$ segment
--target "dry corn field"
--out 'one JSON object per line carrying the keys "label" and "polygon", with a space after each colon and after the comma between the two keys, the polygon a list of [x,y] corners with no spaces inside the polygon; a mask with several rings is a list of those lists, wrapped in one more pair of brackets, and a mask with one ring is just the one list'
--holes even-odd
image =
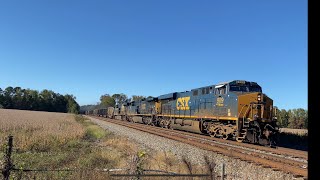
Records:
{"label": "dry corn field", "polygon": [[280,128],[280,132],[284,133],[297,134],[295,135],[307,136],[308,134],[308,129],[298,129],[284,128]]}
{"label": "dry corn field", "polygon": [[[15,167],[21,169],[72,169],[77,171],[67,172],[54,172],[48,171],[38,172],[32,172],[12,171],[10,178],[13,179],[110,179],[108,173],[94,170],[115,168],[130,169],[132,170],[118,173],[135,173],[134,171],[139,166],[148,169],[153,169],[181,173],[190,173],[192,167],[192,173],[207,173],[206,168],[198,165],[191,166],[187,158],[184,164],[178,160],[176,156],[168,152],[151,151],[147,149],[142,149],[133,142],[124,137],[118,136],[106,131],[95,125],[90,120],[71,114],[16,110],[0,109],[0,146],[5,147],[3,146],[7,141],[8,135],[13,135],[13,140],[14,144],[12,157]],[[4,159],[3,159],[5,148],[0,148],[0,169],[4,167]],[[137,159],[139,152],[144,154],[138,162]]]}
{"label": "dry corn field", "polygon": [[14,135],[14,147],[20,151],[33,150],[42,150],[49,147],[54,143],[58,143],[58,146],[67,142],[71,140],[81,138],[84,134],[84,128],[78,123],[74,119],[74,115],[70,114],[60,113],[38,112],[18,110],[8,110],[0,109],[0,145],[7,141],[7,135]]}

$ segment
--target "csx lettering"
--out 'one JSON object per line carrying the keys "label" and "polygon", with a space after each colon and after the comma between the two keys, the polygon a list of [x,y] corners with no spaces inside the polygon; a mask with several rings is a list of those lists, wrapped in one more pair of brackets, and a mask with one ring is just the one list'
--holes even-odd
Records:
{"label": "csx lettering", "polygon": [[190,108],[188,104],[190,99],[190,97],[180,97],[179,99],[178,97],[176,104],[177,110],[189,110]]}

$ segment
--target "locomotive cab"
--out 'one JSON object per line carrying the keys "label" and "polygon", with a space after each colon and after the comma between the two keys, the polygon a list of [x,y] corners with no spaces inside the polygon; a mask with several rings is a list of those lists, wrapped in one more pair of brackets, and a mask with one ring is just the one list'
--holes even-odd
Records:
{"label": "locomotive cab", "polygon": [[274,116],[273,100],[263,93],[261,88],[258,84],[254,82],[238,81],[234,81],[228,84],[229,89],[230,93],[234,93],[238,95],[238,136],[237,140],[240,141],[244,140],[253,143],[274,145],[275,143],[274,137],[277,134],[278,128],[276,124],[276,119]]}

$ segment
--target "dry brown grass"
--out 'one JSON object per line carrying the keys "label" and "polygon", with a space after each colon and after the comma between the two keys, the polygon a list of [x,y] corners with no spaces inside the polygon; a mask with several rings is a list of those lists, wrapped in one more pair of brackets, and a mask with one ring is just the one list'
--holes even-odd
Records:
{"label": "dry brown grass", "polygon": [[[106,149],[102,152],[107,156],[111,154],[113,155],[117,154],[119,162],[117,167],[120,168],[133,168],[133,169],[137,166],[137,162],[135,162],[139,153],[144,152],[145,154],[141,162],[142,168],[149,170],[159,170],[168,172],[172,172],[182,174],[190,174],[190,172],[193,174],[210,174],[210,171],[207,170],[209,167],[212,171],[214,168],[214,164],[212,159],[207,158],[208,165],[203,166],[192,164],[186,156],[180,161],[177,156],[170,152],[160,151],[150,151],[146,152],[143,150],[139,149],[139,147],[131,141],[126,138],[117,136],[112,136],[107,139],[103,142],[99,144]],[[157,177],[148,178],[144,177],[143,179],[173,179],[168,176],[167,178],[161,177]],[[150,174],[161,174],[163,173],[151,172],[147,172]],[[189,179],[184,177],[182,178],[175,177],[174,179]],[[196,179],[204,179],[202,178],[193,178]],[[133,170],[131,173],[135,173]],[[125,173],[124,171],[120,173]]]}
{"label": "dry brown grass", "polygon": [[3,144],[7,139],[8,135],[14,135],[14,148],[22,151],[33,150],[42,151],[46,151],[52,147],[53,145],[58,146],[62,145],[69,141],[81,138],[84,135],[85,131],[82,125],[74,121],[74,115],[70,114],[60,113],[38,112],[32,111],[12,110],[8,110],[0,109],[0,144]]}
{"label": "dry brown grass", "polygon": [[[14,152],[13,156],[14,162],[17,168],[33,169],[64,169],[68,168],[81,170],[74,172],[33,172],[27,173],[15,172],[11,174],[14,179],[33,179],[34,177],[42,179],[106,179],[110,178],[106,172],[91,171],[88,169],[132,168],[132,171],[124,171],[119,173],[135,173],[135,168],[140,167],[146,169],[161,170],[171,172],[186,174],[191,172],[195,174],[207,173],[206,167],[193,165],[186,159],[184,163],[173,154],[169,152],[157,152],[153,151],[147,152],[139,161],[138,154],[142,152],[138,145],[124,137],[117,136],[100,128],[81,116],[75,116],[71,114],[27,111],[15,110],[6,110],[0,109],[0,146],[5,143],[9,134],[14,136]],[[4,153],[0,151],[1,158]],[[143,178],[146,179],[155,179],[153,178]],[[174,178],[177,179],[186,179],[184,178]],[[164,179],[160,177],[158,179]]]}
{"label": "dry brown grass", "polygon": [[308,136],[308,129],[298,129],[284,128],[280,128],[280,129],[279,131],[283,133],[287,133],[294,134],[302,136]]}
{"label": "dry brown grass", "polygon": [[[146,153],[143,158],[142,161],[142,165],[141,165],[143,169],[149,170],[164,171],[162,172],[154,172],[156,171],[145,172],[145,174],[167,174],[163,172],[182,174],[210,174],[210,171],[208,171],[208,168],[215,169],[212,165],[213,159],[208,159],[208,163],[210,160],[211,168],[206,165],[200,165],[192,164],[188,157],[186,156],[181,159],[178,159],[176,155],[172,154],[171,152],[159,151],[151,151],[153,152]],[[145,177],[142,179],[167,179],[186,180],[191,179],[195,180],[202,179],[212,179],[208,177],[184,177],[175,176],[177,177],[160,176],[156,176],[154,177]],[[133,164],[132,160],[136,159],[136,155],[133,155],[129,158]],[[215,174],[212,175],[215,176]],[[133,165],[136,166],[138,165]]]}
{"label": "dry brown grass", "polygon": [[[29,169],[78,169],[81,171],[69,172],[57,172],[49,171],[24,173],[17,171],[11,172],[11,178],[16,179],[31,179],[35,178],[40,179],[106,179],[109,174],[89,170],[99,168],[108,168],[117,165],[118,157],[114,154],[108,156],[104,155],[104,151],[98,148],[94,148],[94,141],[104,137],[107,133],[89,123],[83,123],[75,120],[75,115],[71,114],[44,112],[28,111],[0,109],[0,146],[4,145],[7,141],[7,135],[13,135],[14,139],[13,156],[13,162],[16,168]],[[0,165],[3,164],[3,158],[4,148],[0,149]]]}

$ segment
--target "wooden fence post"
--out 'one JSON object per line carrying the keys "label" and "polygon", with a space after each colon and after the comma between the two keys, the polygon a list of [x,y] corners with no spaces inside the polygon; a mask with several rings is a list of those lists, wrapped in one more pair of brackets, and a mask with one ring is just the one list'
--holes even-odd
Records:
{"label": "wooden fence post", "polygon": [[2,172],[4,179],[5,180],[9,180],[10,174],[11,169],[12,171],[13,165],[11,159],[12,150],[13,144],[13,136],[9,135],[11,136],[8,136],[8,145],[5,156],[5,164],[4,168]]}

